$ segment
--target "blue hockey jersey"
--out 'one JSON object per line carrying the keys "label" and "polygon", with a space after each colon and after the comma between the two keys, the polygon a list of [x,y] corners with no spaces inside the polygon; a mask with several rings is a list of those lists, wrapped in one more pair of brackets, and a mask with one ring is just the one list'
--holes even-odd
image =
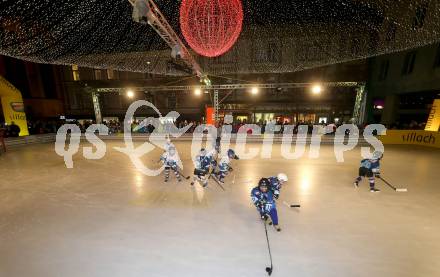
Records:
{"label": "blue hockey jersey", "polygon": [[280,195],[281,185],[277,177],[273,176],[274,177],[269,177],[268,179],[270,183],[270,185],[269,189],[272,191],[275,198],[276,199],[278,199],[279,195]]}
{"label": "blue hockey jersey", "polygon": [[368,169],[374,171],[378,171],[380,168],[380,161],[377,159],[363,159],[361,162],[360,166]]}
{"label": "blue hockey jersey", "polygon": [[208,155],[202,156],[203,155],[200,155],[196,156],[196,161],[195,159],[196,164],[196,166],[195,164],[196,169],[204,171],[208,171],[212,162],[213,161],[212,156]]}
{"label": "blue hockey jersey", "polygon": [[251,192],[251,197],[252,201],[257,208],[260,213],[269,213],[272,209],[276,208],[273,192],[270,190],[264,193],[257,187],[255,187]]}

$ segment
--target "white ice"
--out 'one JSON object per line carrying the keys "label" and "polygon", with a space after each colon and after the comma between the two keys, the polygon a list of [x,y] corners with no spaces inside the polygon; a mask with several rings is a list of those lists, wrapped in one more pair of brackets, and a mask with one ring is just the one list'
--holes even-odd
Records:
{"label": "white ice", "polygon": [[[365,180],[357,190],[351,185],[357,172],[360,156],[359,148],[345,154],[345,163],[336,163],[331,146],[322,146],[319,160],[304,158],[292,161],[282,159],[277,145],[272,159],[239,160],[233,163],[234,171],[227,177],[225,193],[212,181],[207,189],[189,186],[189,180],[178,184],[173,177],[169,183],[163,183],[163,176],[147,177],[136,171],[126,154],[113,150],[112,146],[122,146],[122,142],[110,142],[106,156],[101,160],[85,160],[80,153],[74,156],[74,169],[67,169],[62,158],[55,154],[53,144],[36,145],[13,149],[0,157],[0,277],[73,277],[202,276],[206,277],[227,276],[266,276],[265,268],[269,263],[263,225],[250,201],[249,192],[260,177],[285,172],[291,180],[283,188],[278,208],[282,233],[269,229],[274,265],[273,276],[357,276],[412,276],[440,276],[440,186],[439,177],[440,151],[420,147],[386,146],[381,174],[396,186],[408,188],[408,193],[397,193],[379,181],[380,194],[370,193]],[[189,142],[176,142],[185,167],[185,175],[193,171],[189,155]],[[154,167],[160,153],[156,151],[144,157],[145,164]],[[287,208],[282,201],[303,206],[298,209]]]}

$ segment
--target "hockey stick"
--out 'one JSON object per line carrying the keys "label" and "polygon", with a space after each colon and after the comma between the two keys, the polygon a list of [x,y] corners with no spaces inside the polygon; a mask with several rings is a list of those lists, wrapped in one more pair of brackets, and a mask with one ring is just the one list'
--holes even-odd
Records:
{"label": "hockey stick", "polygon": [[378,178],[381,180],[391,188],[397,192],[407,192],[407,188],[397,188],[392,185],[380,176]]}
{"label": "hockey stick", "polygon": [[210,178],[214,180],[221,188],[223,191],[227,191],[225,189],[216,178],[211,175],[213,174],[210,174],[208,178],[209,179]]}
{"label": "hockey stick", "polygon": [[190,179],[190,176],[186,176],[180,171],[178,171],[181,176],[187,180]]}
{"label": "hockey stick", "polygon": [[269,240],[267,230],[267,224],[265,220],[264,223],[266,237],[268,249],[269,254],[270,258],[270,267],[266,267],[266,269],[265,269],[269,276],[272,274],[273,269],[273,265],[271,252]]}
{"label": "hockey stick", "polygon": [[283,201],[283,204],[287,206],[287,207],[294,208],[299,208],[302,206],[298,204],[289,204],[285,201]]}
{"label": "hockey stick", "polygon": [[[211,179],[211,178],[220,186],[223,191],[227,191],[225,189],[216,178],[215,179],[212,175],[215,170],[215,166],[214,168],[212,168],[208,175],[207,180]],[[216,165],[218,164],[217,159],[216,157]]]}

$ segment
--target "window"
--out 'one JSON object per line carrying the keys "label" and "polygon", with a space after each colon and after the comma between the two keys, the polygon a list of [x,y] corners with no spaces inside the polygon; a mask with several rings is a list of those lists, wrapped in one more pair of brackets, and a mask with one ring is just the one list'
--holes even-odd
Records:
{"label": "window", "polygon": [[268,44],[264,44],[262,45],[258,44],[254,47],[254,51],[255,61],[258,63],[279,63],[281,59],[280,54],[280,45],[276,42],[269,42]]}
{"label": "window", "polygon": [[213,63],[216,64],[230,64],[235,62],[236,61],[235,54],[233,51],[229,51],[224,54],[220,56],[213,58]]}
{"label": "window", "polygon": [[350,50],[353,57],[360,55],[363,44],[359,34],[354,33],[352,37],[351,49]]}
{"label": "window", "polygon": [[77,65],[72,65],[71,69],[72,71],[73,80],[75,81],[79,81],[80,79],[79,69]]}
{"label": "window", "polygon": [[144,92],[145,98],[145,100],[149,102],[154,104],[154,97],[152,93],[148,92]]}
{"label": "window", "polygon": [[168,96],[167,101],[168,99],[168,109],[175,109],[177,106],[177,98],[175,93],[170,93]]}
{"label": "window", "polygon": [[319,117],[318,122],[320,124],[327,124],[327,117]]}
{"label": "window", "polygon": [[115,71],[112,69],[107,69],[107,79],[110,80],[115,79]]}
{"label": "window", "polygon": [[268,57],[269,62],[276,63],[278,63],[280,60],[280,55],[279,46],[277,43],[273,42],[271,42],[270,44],[269,42]]}
{"label": "window", "polygon": [[263,48],[265,47],[255,47],[258,49],[255,49],[255,59],[257,63],[263,63],[267,61],[267,51]]}
{"label": "window", "polygon": [[381,81],[385,80],[387,77],[389,66],[389,60],[384,60],[386,61],[382,61],[380,68],[379,79]]}
{"label": "window", "polygon": [[427,12],[428,7],[428,3],[424,2],[426,3],[423,3],[416,8],[415,16],[414,16],[412,25],[412,29],[415,30],[421,29],[423,27]]}
{"label": "window", "polygon": [[434,64],[434,68],[439,68],[440,66],[440,43],[437,48],[435,60]]}
{"label": "window", "polygon": [[41,77],[44,90],[44,95],[45,93],[46,98],[52,99],[56,99],[57,97],[57,92],[54,80],[54,76],[53,67],[52,65],[42,64],[41,66],[40,64],[41,71],[40,69],[41,75]]}
{"label": "window", "polygon": [[396,33],[397,29],[397,24],[394,22],[390,22],[387,29],[386,34],[386,42],[391,42],[395,40]]}
{"label": "window", "polygon": [[412,73],[413,72],[416,56],[416,52],[412,51],[414,52],[409,52],[405,57],[405,58],[402,70],[402,75],[408,75]]}
{"label": "window", "polygon": [[102,80],[102,71],[99,69],[94,69],[94,74],[95,80]]}

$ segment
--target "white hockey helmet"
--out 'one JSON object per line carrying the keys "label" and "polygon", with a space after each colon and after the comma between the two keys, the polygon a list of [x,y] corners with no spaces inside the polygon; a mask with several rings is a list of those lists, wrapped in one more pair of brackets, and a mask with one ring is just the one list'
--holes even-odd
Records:
{"label": "white hockey helmet", "polygon": [[286,174],[284,173],[279,173],[277,176],[277,178],[279,181],[286,182],[288,181],[288,178]]}
{"label": "white hockey helmet", "polygon": [[372,159],[376,159],[377,160],[382,158],[383,157],[383,153],[380,151],[376,151],[378,150],[374,151],[372,155]]}

